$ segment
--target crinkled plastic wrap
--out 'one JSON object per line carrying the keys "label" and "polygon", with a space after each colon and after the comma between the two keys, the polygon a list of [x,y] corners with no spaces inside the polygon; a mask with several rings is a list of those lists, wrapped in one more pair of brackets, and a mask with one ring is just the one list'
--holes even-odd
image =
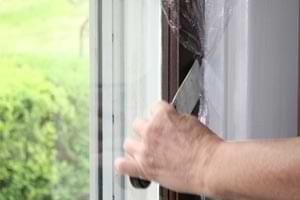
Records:
{"label": "crinkled plastic wrap", "polygon": [[177,32],[181,43],[183,46],[195,54],[196,56],[200,57],[204,56],[203,47],[205,39],[204,33],[204,17],[205,19],[204,11],[205,7],[203,0],[193,0],[189,1],[183,0],[177,1],[179,0],[162,0],[163,12],[168,22],[170,27],[173,32]]}
{"label": "crinkled plastic wrap", "polygon": [[234,6],[238,0],[162,0],[162,4],[163,12],[167,20],[171,30],[178,35],[181,45],[194,54],[201,64],[201,74],[199,74],[201,85],[200,98],[199,119],[202,123],[207,124],[209,123],[209,113],[207,103],[205,96],[205,87],[204,80],[205,68],[209,66],[206,58],[213,54],[218,43],[224,34],[226,30],[228,22],[232,14]]}

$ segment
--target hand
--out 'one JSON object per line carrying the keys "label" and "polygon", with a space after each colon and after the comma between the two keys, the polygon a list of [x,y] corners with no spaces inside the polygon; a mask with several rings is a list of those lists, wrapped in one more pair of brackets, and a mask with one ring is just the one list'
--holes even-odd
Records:
{"label": "hand", "polygon": [[152,116],[148,121],[136,120],[133,126],[134,131],[141,136],[141,140],[127,140],[124,144],[124,149],[126,153],[126,157],[115,160],[115,168],[120,175],[128,175],[132,177],[138,177],[143,179],[155,181],[159,183],[163,186],[176,191],[188,193],[201,194],[206,192],[206,173],[214,153],[222,142],[222,140],[214,134],[207,128],[200,123],[196,118],[189,115],[178,114],[172,106],[164,102],[161,102],[152,108]]}

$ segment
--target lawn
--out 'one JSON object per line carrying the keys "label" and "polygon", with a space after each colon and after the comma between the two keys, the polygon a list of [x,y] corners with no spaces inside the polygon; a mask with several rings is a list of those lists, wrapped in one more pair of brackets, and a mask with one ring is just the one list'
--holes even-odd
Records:
{"label": "lawn", "polygon": [[[82,73],[78,73],[86,79],[88,74],[88,58],[89,54],[88,49],[88,33],[86,30],[83,41],[80,37],[80,29],[83,24],[88,18],[88,0],[79,0],[73,4],[71,0],[0,0],[0,68],[28,66],[48,71],[52,71],[56,75],[63,73],[81,70]],[[83,52],[80,56],[80,48],[82,42],[84,44]]]}

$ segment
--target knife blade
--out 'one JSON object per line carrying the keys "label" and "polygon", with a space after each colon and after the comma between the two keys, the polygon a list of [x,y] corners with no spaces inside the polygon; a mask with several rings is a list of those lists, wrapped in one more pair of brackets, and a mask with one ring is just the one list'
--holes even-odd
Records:
{"label": "knife blade", "polygon": [[195,107],[199,99],[199,96],[201,88],[200,75],[201,75],[199,62],[196,60],[193,65],[183,82],[176,93],[171,103],[171,105],[173,105],[175,109],[178,113],[182,113],[191,114]]}

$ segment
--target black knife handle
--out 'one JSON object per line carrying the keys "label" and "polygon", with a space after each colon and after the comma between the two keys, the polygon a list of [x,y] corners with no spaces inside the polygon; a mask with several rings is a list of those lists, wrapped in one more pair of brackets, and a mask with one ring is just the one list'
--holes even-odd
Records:
{"label": "black knife handle", "polygon": [[148,188],[151,183],[150,181],[145,180],[138,178],[130,177],[130,181],[133,187],[134,187],[138,189],[144,189]]}

